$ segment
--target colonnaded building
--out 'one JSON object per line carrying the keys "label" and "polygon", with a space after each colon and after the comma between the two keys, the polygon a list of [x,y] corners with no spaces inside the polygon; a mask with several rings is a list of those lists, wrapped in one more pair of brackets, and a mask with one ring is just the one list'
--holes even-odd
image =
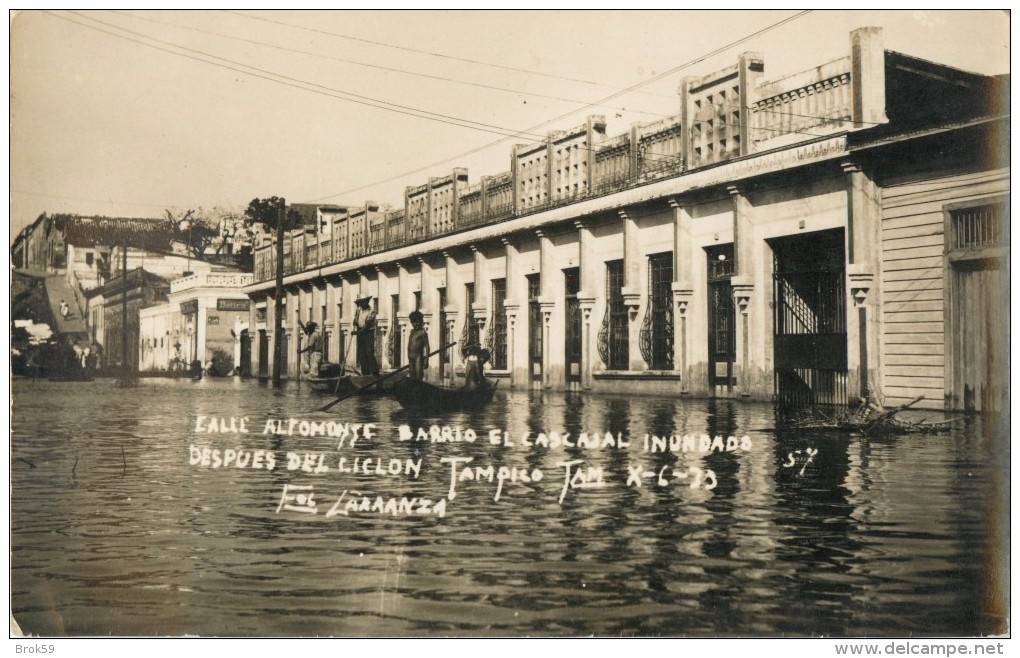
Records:
{"label": "colonnaded building", "polygon": [[[465,343],[478,341],[492,349],[491,374],[506,386],[734,397],[794,403],[843,404],[869,393],[888,406],[926,396],[919,406],[995,410],[1005,407],[1008,395],[1008,79],[970,73],[884,49],[880,29],[864,27],[849,34],[849,55],[767,82],[763,56],[745,52],[727,69],[681,82],[678,114],[610,137],[602,116],[511,150],[510,170],[471,183],[463,168],[405,190],[404,208],[320,206],[317,226],[292,231],[285,238],[285,372],[297,376],[300,322],[314,320],[325,330],[327,360],[353,359],[349,341],[357,296],[372,295],[379,315],[378,352],[386,369],[404,365],[410,311],[423,312],[432,347],[459,343],[431,361],[430,379],[454,379]],[[256,252],[251,298],[251,372],[268,377],[273,352],[275,245],[265,241]]]}

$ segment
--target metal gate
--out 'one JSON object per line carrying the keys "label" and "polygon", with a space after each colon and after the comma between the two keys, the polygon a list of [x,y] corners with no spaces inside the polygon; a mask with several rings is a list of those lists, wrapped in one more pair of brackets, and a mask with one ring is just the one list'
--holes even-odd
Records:
{"label": "metal gate", "polygon": [[529,310],[528,332],[529,338],[529,358],[530,380],[534,382],[543,382],[543,328],[542,314],[539,299],[541,292],[541,282],[539,273],[527,275],[528,284]]}
{"label": "metal gate", "polygon": [[579,268],[564,269],[565,285],[565,350],[566,378],[567,382],[581,382],[582,343],[581,338],[582,331],[580,306],[577,295],[580,289],[580,281]]}
{"label": "metal gate", "polygon": [[736,384],[734,365],[736,358],[735,313],[732,293],[731,280],[734,275],[734,256],[732,243],[706,249],[707,262],[709,343],[709,367],[708,378],[711,391],[718,393],[724,391],[730,393]]}
{"label": "metal gate", "polygon": [[842,229],[770,241],[774,256],[773,293],[774,325],[775,386],[777,404],[786,407],[847,404],[847,334],[844,239]]}

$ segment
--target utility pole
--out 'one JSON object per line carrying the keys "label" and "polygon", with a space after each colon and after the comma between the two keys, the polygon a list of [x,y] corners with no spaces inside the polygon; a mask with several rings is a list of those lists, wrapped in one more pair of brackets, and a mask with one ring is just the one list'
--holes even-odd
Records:
{"label": "utility pole", "polygon": [[131,387],[136,385],[135,374],[128,361],[129,355],[129,342],[127,298],[128,293],[127,266],[127,246],[125,241],[122,245],[122,328],[121,332],[122,352],[122,364],[120,381],[118,383],[120,387]]}
{"label": "utility pole", "polygon": [[286,204],[285,199],[281,198],[278,210],[276,238],[276,278],[274,308],[274,351],[272,381],[274,387],[280,387],[281,383],[283,312],[283,282],[284,266],[283,261],[284,249],[283,245],[284,233],[284,227],[286,216]]}
{"label": "utility pole", "polygon": [[125,243],[122,247],[122,346],[122,366],[125,378],[128,370],[128,327],[127,320],[128,316],[127,309],[127,293],[128,289],[127,272],[127,249]]}

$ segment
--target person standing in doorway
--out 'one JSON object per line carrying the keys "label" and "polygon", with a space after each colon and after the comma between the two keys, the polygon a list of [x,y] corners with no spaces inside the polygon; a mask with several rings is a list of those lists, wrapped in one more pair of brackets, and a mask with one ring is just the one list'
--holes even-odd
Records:
{"label": "person standing in doorway", "polygon": [[424,319],[422,313],[418,311],[412,311],[409,316],[412,329],[408,337],[408,360],[411,379],[418,381],[424,380],[425,370],[427,369],[430,350],[427,332],[424,328]]}
{"label": "person standing in doorway", "polygon": [[63,319],[68,319],[69,315],[70,308],[66,301],[62,299],[60,302],[59,311]]}
{"label": "person standing in doorway", "polygon": [[379,366],[375,353],[376,321],[376,314],[371,305],[372,296],[359,297],[355,302],[358,308],[355,320],[355,333],[357,337],[357,357],[358,365],[362,375],[369,376],[379,376]]}

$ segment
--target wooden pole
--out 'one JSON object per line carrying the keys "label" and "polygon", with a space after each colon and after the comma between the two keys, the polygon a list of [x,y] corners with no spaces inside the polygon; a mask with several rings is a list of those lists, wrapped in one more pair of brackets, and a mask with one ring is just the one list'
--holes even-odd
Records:
{"label": "wooden pole", "polygon": [[276,237],[276,273],[274,310],[274,353],[272,379],[273,387],[279,387],[281,383],[283,313],[283,279],[284,269],[283,260],[284,250],[283,246],[284,234],[284,226],[286,215],[286,206],[285,199],[281,199],[278,211]]}
{"label": "wooden pole", "polygon": [[126,242],[122,246],[122,346],[122,369],[123,375],[126,380],[129,369],[128,360],[128,326],[127,321],[128,317],[127,306],[127,293],[128,289],[127,274],[127,251]]}

